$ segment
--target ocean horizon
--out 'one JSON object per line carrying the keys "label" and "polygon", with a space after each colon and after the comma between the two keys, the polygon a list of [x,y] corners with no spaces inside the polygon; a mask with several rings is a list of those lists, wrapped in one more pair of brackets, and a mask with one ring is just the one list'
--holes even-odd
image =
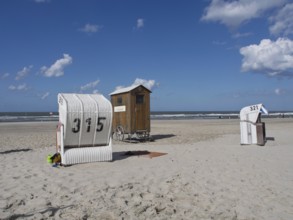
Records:
{"label": "ocean horizon", "polygon": [[[184,120],[197,119],[239,119],[239,111],[180,111],[151,111],[150,116],[151,120]],[[59,121],[59,116],[58,112],[0,112],[0,122],[21,122],[54,121]],[[293,111],[273,111],[266,115],[262,115],[263,118],[293,118]]]}

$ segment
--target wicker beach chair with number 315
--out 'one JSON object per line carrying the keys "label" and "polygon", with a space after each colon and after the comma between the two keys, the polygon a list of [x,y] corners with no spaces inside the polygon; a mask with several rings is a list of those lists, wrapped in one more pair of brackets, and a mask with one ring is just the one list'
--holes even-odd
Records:
{"label": "wicker beach chair with number 315", "polygon": [[111,137],[112,115],[112,105],[102,94],[62,94],[58,94],[59,114],[59,123],[57,129],[57,152],[59,152],[61,156],[61,164],[66,165],[81,163],[86,163],[100,161],[112,161],[112,141]]}

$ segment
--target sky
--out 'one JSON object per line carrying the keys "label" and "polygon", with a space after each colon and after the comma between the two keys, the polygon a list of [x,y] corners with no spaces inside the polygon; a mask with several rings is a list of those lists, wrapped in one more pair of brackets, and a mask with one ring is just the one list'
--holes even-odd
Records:
{"label": "sky", "polygon": [[0,0],[0,112],[58,111],[57,93],[80,93],[87,94],[100,93],[110,100],[109,94],[119,88],[142,84],[151,90],[151,111],[238,111],[244,106],[263,103],[269,111],[293,111],[293,0],[116,0]]}

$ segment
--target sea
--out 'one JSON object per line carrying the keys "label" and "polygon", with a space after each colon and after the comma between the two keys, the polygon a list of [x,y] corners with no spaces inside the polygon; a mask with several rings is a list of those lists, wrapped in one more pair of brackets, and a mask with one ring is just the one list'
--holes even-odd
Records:
{"label": "sea", "polygon": [[[150,114],[151,120],[180,120],[203,119],[201,120],[208,119],[239,119],[239,112],[229,111],[155,111]],[[58,112],[0,112],[0,123],[3,122],[37,122],[54,121],[58,121],[59,117]],[[293,111],[274,111],[276,112],[271,112],[267,115],[262,114],[262,118],[293,118]]]}

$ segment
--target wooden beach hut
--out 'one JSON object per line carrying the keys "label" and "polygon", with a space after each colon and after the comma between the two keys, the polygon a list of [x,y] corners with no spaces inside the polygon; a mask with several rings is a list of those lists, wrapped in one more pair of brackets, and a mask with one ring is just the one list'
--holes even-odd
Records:
{"label": "wooden beach hut", "polygon": [[112,122],[113,136],[115,139],[122,140],[124,139],[124,135],[128,135],[128,139],[132,139],[134,136],[140,139],[145,139],[149,138],[150,130],[150,95],[151,91],[141,84],[120,89],[110,93],[113,110],[113,118]]}

